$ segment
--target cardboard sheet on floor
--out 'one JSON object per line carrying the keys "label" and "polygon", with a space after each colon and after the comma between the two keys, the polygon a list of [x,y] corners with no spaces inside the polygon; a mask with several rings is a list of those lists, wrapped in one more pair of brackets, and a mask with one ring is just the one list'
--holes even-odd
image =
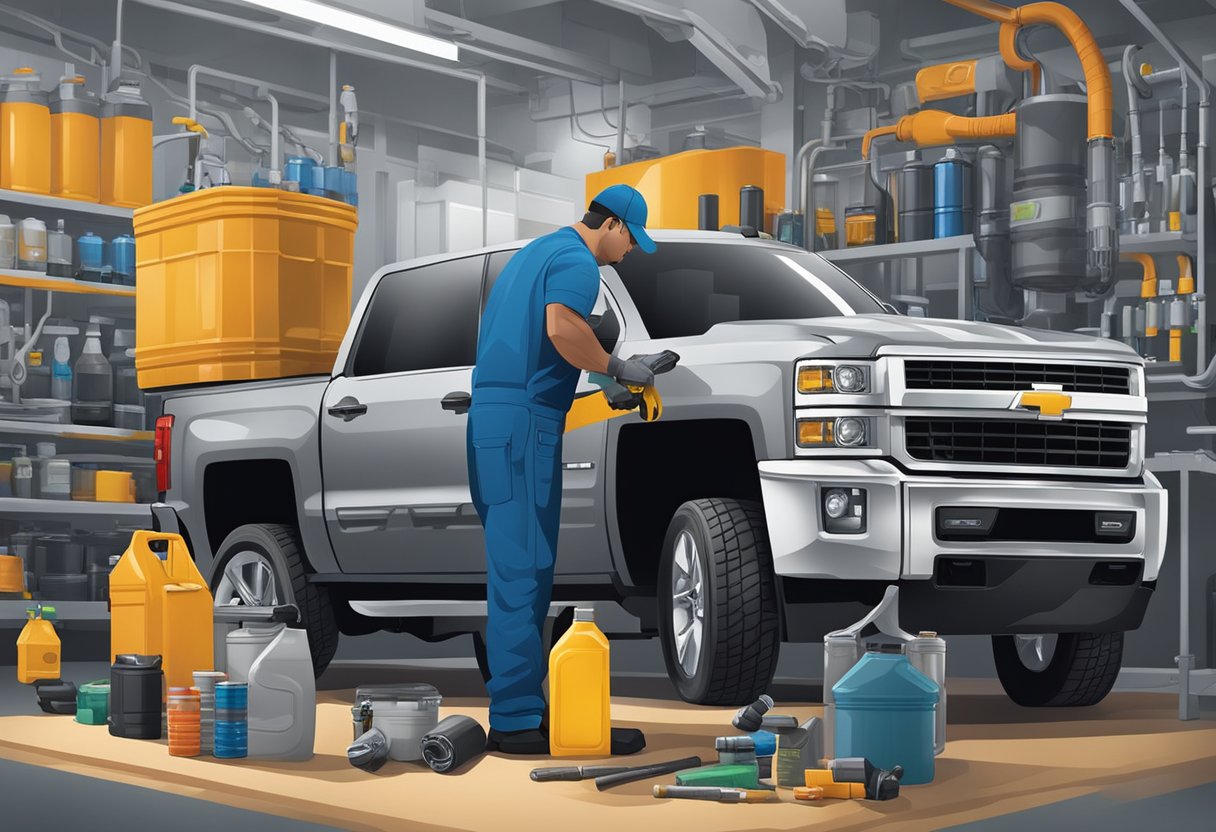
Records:
{"label": "cardboard sheet on floor", "polygon": [[[344,753],[351,736],[349,703],[354,691],[325,691],[319,697],[315,759],[306,763],[171,758],[164,743],[116,739],[103,728],[76,724],[70,717],[30,716],[0,718],[0,757],[46,766],[352,830],[407,828],[414,830],[533,830],[577,820],[579,832],[618,832],[627,829],[686,828],[706,832],[747,829],[863,829],[880,822],[885,831],[938,829],[1093,793],[1144,797],[1216,780],[1216,725],[1211,720],[1183,723],[1176,721],[1176,697],[1153,694],[1114,694],[1096,708],[1033,711],[1016,707],[999,694],[959,695],[952,686],[950,743],[937,761],[937,779],[930,785],[906,788],[899,799],[881,803],[853,801],[798,802],[784,789],[779,804],[728,805],[697,801],[658,800],[651,796],[652,786],[674,778],[658,778],[599,793],[592,783],[534,783],[527,774],[535,766],[594,762],[574,759],[484,757],[454,776],[437,775],[422,764],[391,763],[372,775],[350,767]],[[728,725],[734,709],[702,708],[661,700],[613,699],[614,720],[644,729],[649,748],[626,762],[638,764],[697,754],[712,762],[714,736],[736,733]],[[453,699],[444,701],[443,714],[466,714],[485,723],[484,699]],[[775,710],[805,718],[822,710],[807,703],[782,702]]]}

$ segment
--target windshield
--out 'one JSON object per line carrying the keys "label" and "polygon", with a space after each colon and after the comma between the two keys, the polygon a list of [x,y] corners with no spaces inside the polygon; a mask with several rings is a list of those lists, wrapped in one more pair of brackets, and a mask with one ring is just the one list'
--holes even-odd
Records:
{"label": "windshield", "polygon": [[878,300],[843,273],[821,259],[797,249],[755,244],[728,244],[693,242],[662,242],[654,254],[633,253],[614,266],[641,315],[651,338],[658,339],[701,335],[716,324],[726,322],[809,318],[885,312]]}

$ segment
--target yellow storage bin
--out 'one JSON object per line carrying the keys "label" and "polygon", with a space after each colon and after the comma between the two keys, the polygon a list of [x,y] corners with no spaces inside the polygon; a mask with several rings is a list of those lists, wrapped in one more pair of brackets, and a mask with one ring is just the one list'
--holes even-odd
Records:
{"label": "yellow storage bin", "polygon": [[[175,534],[135,531],[128,548],[110,574],[111,640],[111,663],[118,654],[134,653],[161,656],[167,686],[189,686],[194,670],[213,670],[213,600],[203,577],[196,567],[183,538]],[[168,546],[164,560],[148,545],[154,540],[166,541]]]}
{"label": "yellow storage bin", "polygon": [[702,194],[717,194],[719,198],[719,225],[739,225],[739,190],[746,185],[760,186],[764,191],[764,231],[772,231],[774,217],[784,210],[786,181],[785,157],[782,153],[753,147],[739,147],[714,150],[694,150],[592,172],[586,176],[586,199],[588,203],[603,189],[613,184],[626,184],[638,189],[646,199],[648,211],[647,226],[653,228],[698,229],[698,197]]}
{"label": "yellow storage bin", "polygon": [[327,198],[266,188],[226,187],[201,190],[136,210],[134,218],[137,257],[136,364],[139,386],[145,390],[179,385],[273,378],[330,372],[350,318],[353,255],[357,215],[356,208]]}

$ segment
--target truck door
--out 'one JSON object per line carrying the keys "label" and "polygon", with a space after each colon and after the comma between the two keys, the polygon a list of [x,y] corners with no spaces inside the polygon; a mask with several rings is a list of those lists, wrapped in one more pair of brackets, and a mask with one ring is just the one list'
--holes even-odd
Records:
{"label": "truck door", "polygon": [[321,416],[324,514],[339,565],[346,573],[416,573],[434,577],[484,572],[483,532],[472,503],[467,479],[466,416],[441,406],[447,393],[471,390],[485,255],[478,255],[423,266],[384,276],[374,292],[355,342],[346,372],[331,383],[324,398]]}

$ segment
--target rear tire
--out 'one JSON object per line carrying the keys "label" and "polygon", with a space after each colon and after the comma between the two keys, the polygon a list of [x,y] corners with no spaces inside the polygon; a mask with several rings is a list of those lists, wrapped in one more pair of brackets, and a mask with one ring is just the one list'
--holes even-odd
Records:
{"label": "rear tire", "polygon": [[[300,615],[297,627],[306,629],[316,677],[320,676],[333,658],[338,645],[339,633],[328,590],[306,580],[308,569],[297,531],[294,527],[280,524],[247,524],[236,529],[226,537],[218,550],[211,589],[217,605],[246,605],[252,600],[257,605],[296,605]],[[268,583],[257,585],[247,578],[261,574]],[[238,588],[236,578],[242,571],[245,579]]]}
{"label": "rear tire", "polygon": [[769,687],[775,672],[780,645],[779,608],[763,508],[757,503],[717,498],[685,502],[676,512],[666,534],[657,585],[660,637],[668,673],[679,695],[690,703],[710,705],[742,705],[752,702]]}
{"label": "rear tire", "polygon": [[1055,636],[1054,652],[1039,659],[1034,653],[1024,654],[1035,645],[1025,636],[992,636],[993,654],[999,678],[1006,692],[1015,703],[1025,707],[1075,707],[1096,705],[1112,690],[1121,665],[1124,637],[1122,632],[1104,633],[1066,633]]}

